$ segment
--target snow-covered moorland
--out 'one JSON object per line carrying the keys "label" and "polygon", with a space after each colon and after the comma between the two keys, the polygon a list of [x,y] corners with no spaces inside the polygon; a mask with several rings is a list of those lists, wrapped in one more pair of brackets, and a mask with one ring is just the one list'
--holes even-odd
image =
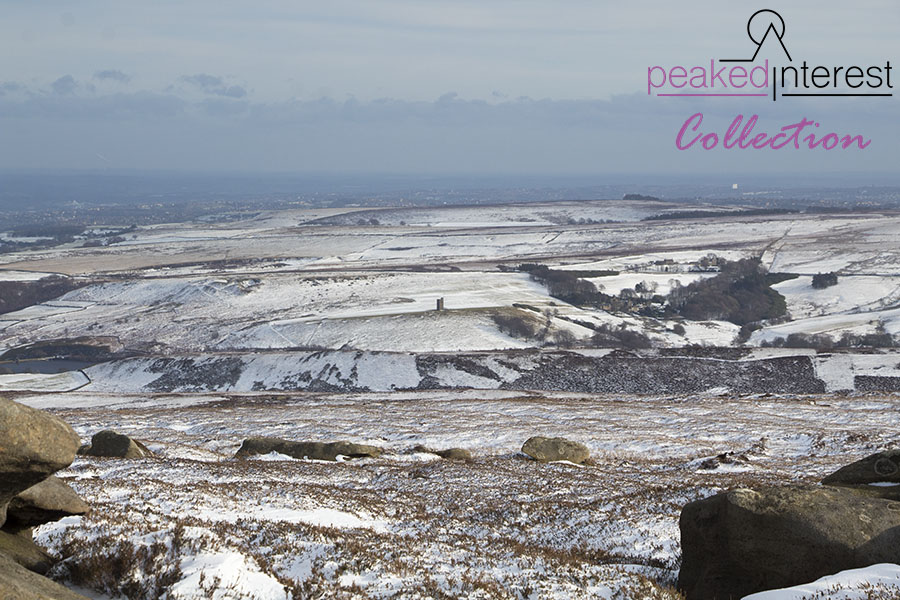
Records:
{"label": "snow-covered moorland", "polygon": [[[62,476],[93,506],[92,514],[41,527],[36,538],[63,558],[53,575],[97,592],[128,597],[211,598],[678,598],[672,590],[680,560],[678,518],[683,503],[730,487],[818,480],[825,474],[896,439],[900,429],[883,418],[900,408],[893,397],[610,397],[466,391],[352,395],[208,396],[33,395],[19,399],[34,406],[53,406],[86,440],[101,427],[114,428],[146,442],[159,458],[130,460],[79,457]],[[384,447],[383,457],[339,462],[295,460],[280,454],[233,460],[242,439],[257,434],[301,440],[351,440]],[[593,456],[589,464],[536,463],[517,451],[530,435],[561,435],[587,444]],[[464,446],[474,454],[470,462],[443,460],[413,448],[419,444],[435,449]],[[732,452],[712,469],[704,460]]]}
{"label": "snow-covered moorland", "polygon": [[[770,272],[797,276],[775,284],[788,306],[788,319],[764,324],[748,341],[756,346],[796,333],[817,333],[839,338],[844,334],[900,333],[900,228],[896,214],[732,216],[725,212],[717,218],[637,221],[648,209],[646,204],[608,201],[519,207],[401,208],[368,211],[362,225],[355,209],[323,216],[315,210],[265,213],[244,221],[169,224],[137,228],[126,241],[109,246],[83,247],[73,244],[0,255],[7,279],[28,280],[28,272],[70,274],[81,287],[64,296],[0,316],[0,349],[41,340],[101,335],[118,337],[128,347],[157,353],[310,347],[419,352],[505,349],[539,345],[558,336],[585,345],[598,325],[642,331],[656,346],[732,345],[740,327],[721,320],[676,322],[570,304],[551,296],[547,288],[512,270],[525,261],[586,272],[585,278],[607,294],[631,293],[637,285],[655,295],[713,276],[715,272],[696,272],[697,261],[710,254],[729,260],[758,256]],[[550,318],[545,339],[527,339],[502,331],[493,320],[498,312],[531,310],[533,318]],[[821,290],[811,287],[813,274],[836,271],[838,285]],[[577,222],[602,216],[621,218],[619,223]],[[444,298],[446,310],[435,314],[437,298]],[[657,202],[651,208],[654,215],[669,209]],[[435,227],[452,219],[453,227]]]}
{"label": "snow-covered moorland", "polygon": [[[732,487],[817,481],[835,468],[896,443],[898,398],[885,392],[900,389],[900,359],[895,348],[762,348],[791,335],[900,335],[900,215],[890,213],[789,214],[639,221],[683,206],[652,202],[595,201],[521,206],[302,210],[260,213],[246,219],[138,226],[123,240],[85,247],[80,241],[1,255],[0,284],[16,292],[50,274],[68,275],[69,293],[0,315],[0,351],[11,351],[0,366],[0,389],[29,404],[54,411],[73,425],[86,443],[100,429],[115,429],[147,443],[157,458],[120,460],[80,457],[62,475],[93,507],[91,514],[41,527],[37,539],[62,559],[52,574],[90,594],[132,598],[606,598],[672,598],[681,556],[677,517],[686,502]],[[754,257],[767,268],[789,314],[762,322],[752,335],[735,322],[661,317],[596,302],[569,304],[517,267],[525,262],[575,272],[611,296],[645,299],[716,277],[718,258],[734,261]],[[277,454],[234,460],[242,439],[259,434],[297,440],[348,440],[384,448],[381,457],[336,462],[297,460]],[[776,593],[770,598],[896,598],[895,571],[882,567]],[[532,435],[559,435],[586,444],[593,456],[586,465],[532,462],[518,451]],[[472,452],[472,461],[442,460],[418,446],[437,450],[460,446]],[[821,289],[811,286],[814,275],[834,271],[837,284]]]}

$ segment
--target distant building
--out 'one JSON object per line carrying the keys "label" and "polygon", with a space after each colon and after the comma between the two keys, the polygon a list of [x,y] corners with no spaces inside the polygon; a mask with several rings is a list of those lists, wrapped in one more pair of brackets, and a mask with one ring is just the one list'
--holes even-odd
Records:
{"label": "distant building", "polygon": [[443,297],[436,299],[436,310],[439,311],[443,311],[444,309],[444,299]]}

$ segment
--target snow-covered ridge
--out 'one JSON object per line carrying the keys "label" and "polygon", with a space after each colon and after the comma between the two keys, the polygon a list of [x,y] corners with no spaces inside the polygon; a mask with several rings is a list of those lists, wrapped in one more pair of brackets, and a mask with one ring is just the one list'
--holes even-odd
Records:
{"label": "snow-covered ridge", "polygon": [[900,386],[900,353],[864,355],[815,355],[810,353],[770,352],[757,357],[747,351],[723,357],[676,355],[669,353],[647,353],[643,354],[530,350],[474,353],[402,353],[354,351],[309,351],[213,354],[131,358],[98,365],[84,371],[92,382],[85,388],[91,391],[131,393],[290,391],[294,390],[371,392],[399,390],[467,388],[486,389],[523,389],[593,393],[818,393],[841,390],[891,391]]}

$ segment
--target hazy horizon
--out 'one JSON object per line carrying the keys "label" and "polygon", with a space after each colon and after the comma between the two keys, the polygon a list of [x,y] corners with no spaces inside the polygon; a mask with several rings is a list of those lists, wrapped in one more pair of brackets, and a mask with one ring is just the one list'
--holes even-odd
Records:
{"label": "hazy horizon", "polygon": [[[900,148],[900,115],[894,98],[792,98],[774,102],[766,98],[661,98],[647,94],[648,66],[699,65],[754,50],[745,29],[752,5],[704,0],[689,8],[657,0],[636,6],[575,0],[561,4],[499,0],[493,3],[393,0],[377,4],[343,0],[326,5],[223,2],[115,4],[91,0],[77,4],[61,1],[7,6],[0,28],[0,49],[16,59],[0,78],[0,168],[117,169],[212,171],[568,175],[626,173],[876,173],[893,171]],[[787,23],[785,40],[796,62],[827,65],[880,64],[895,57],[900,43],[894,32],[900,17],[900,5],[884,0],[868,0],[854,4],[805,1],[776,6]],[[696,111],[705,114],[701,132],[722,135],[736,116],[760,115],[754,132],[773,133],[806,117],[822,124],[817,134],[860,135],[873,142],[866,150],[676,150],[675,137],[683,122]],[[759,58],[780,59],[769,46]]]}

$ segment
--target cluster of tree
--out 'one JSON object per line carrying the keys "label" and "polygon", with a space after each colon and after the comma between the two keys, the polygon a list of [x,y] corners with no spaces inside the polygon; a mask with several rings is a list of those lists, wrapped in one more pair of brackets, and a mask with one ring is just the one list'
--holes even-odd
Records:
{"label": "cluster of tree", "polygon": [[539,328],[534,320],[518,314],[496,314],[491,317],[494,322],[500,331],[512,337],[523,339],[537,339]]}
{"label": "cluster of tree", "polygon": [[54,275],[33,281],[0,281],[0,314],[7,313],[56,298],[83,285],[76,282],[69,278]]}
{"label": "cluster of tree", "polygon": [[80,235],[84,232],[84,227],[80,225],[62,224],[54,224],[38,225],[30,224],[16,227],[12,229],[13,235],[19,237],[51,238],[59,242],[70,242],[74,240],[75,236]]}
{"label": "cluster of tree", "polygon": [[823,289],[832,286],[837,285],[838,281],[838,277],[836,273],[832,272],[827,273],[820,273],[813,276],[812,281],[812,287],[816,289]]}
{"label": "cluster of tree", "polygon": [[652,346],[650,338],[642,333],[634,330],[627,329],[624,322],[617,327],[613,327],[607,324],[602,324],[594,328],[595,332],[591,338],[591,343],[593,347],[605,348],[646,349]]}
{"label": "cluster of tree", "polygon": [[548,309],[542,313],[543,319],[524,314],[496,314],[491,317],[500,331],[512,337],[528,340],[536,340],[548,344],[564,347],[574,346],[577,342],[576,336],[570,330],[559,329],[551,333],[552,321],[557,315],[557,311]]}
{"label": "cluster of tree", "polygon": [[601,293],[594,284],[582,278],[591,276],[596,277],[616,273],[609,271],[575,271],[551,269],[545,265],[533,263],[526,263],[519,266],[520,271],[528,272],[531,279],[546,286],[550,295],[563,301],[578,306],[596,306],[611,301],[614,297]]}
{"label": "cluster of tree", "polygon": [[546,286],[551,296],[573,305],[594,307],[613,312],[624,312],[659,318],[681,317],[692,320],[726,320],[739,325],[743,325],[785,316],[787,309],[784,297],[769,286],[773,284],[796,276],[768,274],[758,258],[728,261],[712,255],[702,258],[700,267],[718,269],[715,276],[683,286],[675,284],[667,296],[658,295],[653,284],[638,283],[634,289],[625,288],[616,296],[605,294],[583,278],[617,274],[610,271],[584,271],[551,269],[545,265],[530,263],[520,265],[519,270],[528,272],[532,279]]}
{"label": "cluster of tree", "polygon": [[686,286],[673,288],[667,299],[669,306],[674,313],[691,320],[725,320],[740,325],[783,316],[787,310],[784,297],[769,286],[773,283],[773,278],[767,277],[766,269],[758,258],[750,258],[737,261],[719,261],[719,274],[713,277],[694,282]]}
{"label": "cluster of tree", "polygon": [[569,225],[587,225],[604,224],[608,224],[617,223],[617,221],[608,219],[598,219],[580,217],[582,218],[569,217],[566,222]]}
{"label": "cluster of tree", "polygon": [[790,334],[785,338],[779,337],[772,340],[762,342],[762,347],[810,348],[821,350],[852,348],[894,348],[900,346],[895,338],[884,330],[883,325],[879,325],[875,332],[866,334],[853,334],[846,331],[840,338],[835,339],[826,334],[816,334],[794,333]]}

